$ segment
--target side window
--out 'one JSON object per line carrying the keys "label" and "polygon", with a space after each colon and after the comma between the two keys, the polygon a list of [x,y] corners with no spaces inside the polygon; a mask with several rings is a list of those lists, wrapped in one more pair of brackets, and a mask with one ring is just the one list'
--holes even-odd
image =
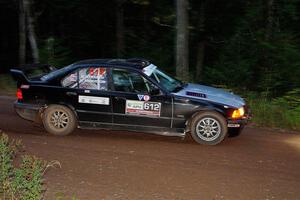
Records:
{"label": "side window", "polygon": [[77,82],[78,72],[77,70],[68,75],[63,79],[61,83],[63,87],[76,88],[77,86]]}
{"label": "side window", "polygon": [[113,69],[112,72],[113,83],[114,85],[115,91],[127,92],[142,93],[150,93],[150,92],[155,86],[138,73],[129,71],[125,69]]}
{"label": "side window", "polygon": [[107,73],[107,69],[103,67],[90,67],[86,68],[83,68],[76,71],[72,73],[65,77],[62,81],[62,86],[65,87],[75,88],[86,89],[102,90],[106,91],[108,88]]}
{"label": "side window", "polygon": [[84,68],[80,70],[79,71],[79,88],[82,89],[88,89],[105,90],[105,92],[108,88],[107,73],[107,69],[102,67],[90,67],[88,68]]}

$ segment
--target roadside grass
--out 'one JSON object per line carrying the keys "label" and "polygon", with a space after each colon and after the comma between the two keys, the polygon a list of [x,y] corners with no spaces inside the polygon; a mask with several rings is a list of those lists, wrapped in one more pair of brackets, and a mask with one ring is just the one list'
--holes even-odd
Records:
{"label": "roadside grass", "polygon": [[44,191],[43,186],[43,177],[44,173],[47,168],[47,162],[34,156],[28,155],[22,155],[19,160],[18,155],[21,151],[23,147],[20,140],[11,140],[7,135],[0,131],[0,191],[0,199],[23,200],[31,199],[34,200],[42,199]]}
{"label": "roadside grass", "polygon": [[[53,167],[62,167],[58,161],[53,161],[49,162],[32,155],[28,155],[24,154],[24,148],[20,140],[13,140],[8,137],[5,133],[0,130],[0,200],[10,199],[11,200],[37,200],[44,199],[44,196],[46,189],[44,185],[44,176],[48,168]],[[78,200],[74,194],[70,199],[66,195],[55,196],[57,200],[62,199],[67,199]],[[20,156],[18,155],[23,154]]]}
{"label": "roadside grass", "polygon": [[300,89],[296,89],[289,92],[284,96],[272,99],[268,98],[258,95],[250,95],[246,98],[250,108],[253,116],[252,121],[255,125],[265,127],[278,128],[291,130],[300,131]]}
{"label": "roadside grass", "polygon": [[11,78],[10,74],[0,74],[0,94],[3,95],[14,95],[16,91],[16,84],[12,77]]}

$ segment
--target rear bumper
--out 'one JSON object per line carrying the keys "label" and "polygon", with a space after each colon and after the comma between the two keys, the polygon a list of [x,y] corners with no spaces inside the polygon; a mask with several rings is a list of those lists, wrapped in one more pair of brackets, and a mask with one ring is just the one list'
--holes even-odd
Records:
{"label": "rear bumper", "polygon": [[39,112],[42,107],[41,105],[37,105],[31,104],[21,103],[17,101],[14,104],[14,108],[16,112],[21,118],[32,121],[38,121],[39,117]]}

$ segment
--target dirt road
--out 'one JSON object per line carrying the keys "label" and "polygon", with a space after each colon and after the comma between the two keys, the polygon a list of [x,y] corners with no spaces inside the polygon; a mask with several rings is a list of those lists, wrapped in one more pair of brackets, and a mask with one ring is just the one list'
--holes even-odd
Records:
{"label": "dirt road", "polygon": [[13,98],[0,97],[0,128],[12,137],[21,139],[25,145],[27,153],[34,154],[46,160],[57,160],[62,164],[62,169],[51,169],[47,172],[45,180],[47,184],[46,199],[53,199],[57,193],[64,193],[70,197],[74,194],[82,200],[89,199],[93,200],[102,199],[186,199],[209,200],[228,199],[232,200],[261,199],[276,199],[280,200],[287,199],[300,199],[300,134],[279,133],[253,128],[246,128],[242,135],[236,138],[230,138],[218,146],[205,146],[196,144],[191,139],[183,140],[176,138],[166,137],[136,133],[117,131],[94,131],[78,130],[75,134],[65,137],[57,137],[49,135],[41,128],[19,118],[14,112],[12,106]]}

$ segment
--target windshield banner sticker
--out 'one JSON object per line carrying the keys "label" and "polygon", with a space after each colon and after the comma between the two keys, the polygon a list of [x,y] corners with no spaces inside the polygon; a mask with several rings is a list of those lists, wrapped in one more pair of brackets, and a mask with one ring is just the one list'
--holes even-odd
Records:
{"label": "windshield banner sticker", "polygon": [[153,71],[158,67],[152,64],[148,65],[147,67],[143,68],[143,73],[147,75],[148,76],[152,76],[150,75],[154,72]]}
{"label": "windshield banner sticker", "polygon": [[89,96],[82,96],[80,95],[78,99],[79,104],[80,103],[93,104],[105,105],[109,105],[109,98],[105,97],[101,97]]}
{"label": "windshield banner sticker", "polygon": [[142,101],[149,101],[150,100],[150,96],[148,95],[141,95],[139,94],[137,95],[139,100]]}
{"label": "windshield banner sticker", "polygon": [[126,100],[126,108],[125,113],[128,114],[142,115],[155,116],[160,116],[161,107],[161,103],[155,102],[149,102],[130,100]]}

